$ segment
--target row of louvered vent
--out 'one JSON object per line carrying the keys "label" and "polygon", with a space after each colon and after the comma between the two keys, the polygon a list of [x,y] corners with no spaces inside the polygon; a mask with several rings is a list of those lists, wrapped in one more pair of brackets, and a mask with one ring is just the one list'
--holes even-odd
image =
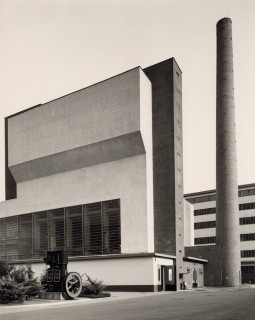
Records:
{"label": "row of louvered vent", "polygon": [[120,199],[69,207],[8,217],[0,219],[0,260],[24,260],[35,258],[43,257],[48,250],[68,250],[70,256],[82,256],[112,254],[121,253],[120,209]]}

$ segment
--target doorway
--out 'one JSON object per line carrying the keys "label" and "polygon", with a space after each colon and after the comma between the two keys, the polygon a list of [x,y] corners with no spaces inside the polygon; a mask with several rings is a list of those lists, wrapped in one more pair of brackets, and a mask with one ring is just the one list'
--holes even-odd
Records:
{"label": "doorway", "polygon": [[161,280],[162,290],[165,291],[176,291],[176,273],[175,266],[162,266],[161,269],[161,273],[162,275]]}

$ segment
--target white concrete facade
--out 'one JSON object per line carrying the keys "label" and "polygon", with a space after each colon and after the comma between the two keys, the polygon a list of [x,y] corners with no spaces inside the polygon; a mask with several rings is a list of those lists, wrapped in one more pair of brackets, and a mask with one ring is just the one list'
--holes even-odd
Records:
{"label": "white concrete facade", "polygon": [[[121,254],[109,256],[79,257],[71,257],[67,270],[88,274],[93,278],[102,279],[107,286],[128,286],[133,289],[137,287],[156,291],[161,284],[161,266],[174,268],[175,257],[155,254],[154,244],[153,164],[152,151],[152,102],[151,83],[140,67],[63,97],[14,115],[7,118],[7,135],[6,140],[8,152],[7,164],[16,184],[17,197],[0,203],[0,219],[35,213],[50,210],[119,199],[120,205]],[[21,264],[30,262],[38,277],[46,266],[40,259],[24,261],[14,259],[13,263]]]}
{"label": "white concrete facade", "polygon": [[[12,117],[8,126],[9,158],[9,166],[17,182],[17,198],[0,203],[0,216],[4,217],[51,209],[114,199],[121,199],[121,252],[126,253],[153,252],[153,241],[152,150],[151,115],[151,97],[150,82],[139,67],[130,71],[88,88]],[[92,146],[97,150],[93,153],[88,152],[88,157],[99,157],[101,163],[94,165],[86,165],[87,157],[86,146]],[[107,144],[109,140],[120,137],[115,148],[116,153],[110,161],[106,161],[108,154],[112,155],[114,149]],[[122,152],[122,144],[126,143],[132,150],[128,158]],[[69,167],[81,159],[79,166],[85,166],[69,171]],[[82,157],[77,157],[77,148],[84,148]],[[31,171],[41,176],[30,181]],[[97,143],[106,141],[106,145],[97,146]],[[105,147],[104,154],[106,158],[102,158],[101,153]],[[54,165],[56,169],[56,174],[52,173]],[[55,154],[59,154],[59,159],[54,158]],[[132,229],[133,237],[129,236]],[[59,161],[65,164],[61,167]],[[135,235],[139,236],[138,240]]]}

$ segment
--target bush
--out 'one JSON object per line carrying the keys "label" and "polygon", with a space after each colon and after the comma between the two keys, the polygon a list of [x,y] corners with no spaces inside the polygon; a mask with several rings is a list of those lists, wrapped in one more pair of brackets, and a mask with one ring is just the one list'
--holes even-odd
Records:
{"label": "bush", "polygon": [[103,293],[105,286],[102,280],[97,281],[99,280],[95,279],[96,280],[91,279],[86,273],[87,280],[83,281],[82,284],[82,289],[80,295],[82,297],[92,295],[96,296]]}
{"label": "bush", "polygon": [[0,261],[0,278],[8,276],[13,270],[15,267],[12,265],[7,264],[6,262]]}
{"label": "bush", "polygon": [[11,279],[13,279],[16,283],[21,284],[22,284],[26,298],[27,299],[32,296],[35,296],[41,292],[43,288],[41,284],[38,282],[37,278],[34,278],[34,272],[31,267],[30,265],[25,266],[27,267],[21,266],[17,269],[15,268],[10,274]]}
{"label": "bush", "polygon": [[34,273],[30,265],[25,266],[21,266],[17,268],[14,266],[6,263],[0,262],[0,302],[5,303],[16,301],[24,301],[24,299],[27,299],[32,296],[35,296],[44,289],[38,281],[37,278],[34,278]]}
{"label": "bush", "polygon": [[40,276],[40,282],[42,286],[43,290],[47,290],[48,285],[47,284],[47,267]]}
{"label": "bush", "polygon": [[1,278],[3,279],[0,279],[0,302],[3,303],[8,303],[16,301],[20,302],[24,301],[24,290],[22,286],[22,285],[17,284],[14,280],[5,278]]}

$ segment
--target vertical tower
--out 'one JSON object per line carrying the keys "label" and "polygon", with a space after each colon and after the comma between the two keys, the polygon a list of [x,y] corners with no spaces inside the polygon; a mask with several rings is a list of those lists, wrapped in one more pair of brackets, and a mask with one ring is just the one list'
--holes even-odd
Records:
{"label": "vertical tower", "polygon": [[240,258],[240,253],[238,196],[237,168],[236,149],[235,117],[234,94],[233,67],[232,32],[232,21],[228,18],[224,18],[217,22],[217,82],[216,123],[216,184],[217,232],[216,236],[217,244],[221,246],[221,265],[222,285],[231,287],[239,286]]}
{"label": "vertical tower", "polygon": [[183,239],[184,229],[183,218],[184,214],[183,199],[183,160],[182,117],[182,73],[174,58],[159,63],[143,70],[152,83],[152,114],[153,136],[153,175],[154,197],[154,234],[155,252],[172,255],[176,256],[176,281],[175,286],[178,290],[180,286],[179,272],[181,272],[184,252],[184,244]]}

